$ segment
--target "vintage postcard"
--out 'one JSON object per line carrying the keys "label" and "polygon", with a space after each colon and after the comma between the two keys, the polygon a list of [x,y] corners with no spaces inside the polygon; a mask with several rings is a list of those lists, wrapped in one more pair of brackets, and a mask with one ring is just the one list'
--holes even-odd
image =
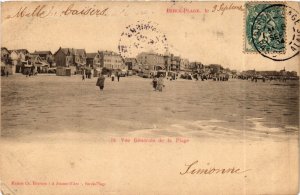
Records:
{"label": "vintage postcard", "polygon": [[81,194],[168,195],[182,194],[220,195],[298,194],[299,170],[299,128],[300,6],[298,2],[248,1],[165,2],[109,1],[102,2],[86,1],[33,1],[1,2],[1,126],[0,149],[0,195],[77,195]]}

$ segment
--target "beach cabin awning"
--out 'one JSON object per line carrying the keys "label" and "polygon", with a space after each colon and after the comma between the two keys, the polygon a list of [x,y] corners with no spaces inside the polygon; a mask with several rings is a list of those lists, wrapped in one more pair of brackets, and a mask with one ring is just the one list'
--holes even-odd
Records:
{"label": "beach cabin awning", "polygon": [[39,62],[35,62],[35,66],[39,66],[37,67],[44,66],[48,66],[50,65],[46,62],[42,61],[37,61]]}
{"label": "beach cabin awning", "polygon": [[164,69],[164,66],[160,65],[156,65],[154,66],[159,67],[163,69]]}
{"label": "beach cabin awning", "polygon": [[85,63],[78,62],[77,64],[81,66],[85,66],[87,64]]}
{"label": "beach cabin awning", "polygon": [[42,66],[48,66],[50,65],[46,62],[42,61],[41,64],[42,62]]}
{"label": "beach cabin awning", "polygon": [[23,66],[27,68],[27,67],[30,68],[34,66],[32,65],[27,65],[27,64]]}

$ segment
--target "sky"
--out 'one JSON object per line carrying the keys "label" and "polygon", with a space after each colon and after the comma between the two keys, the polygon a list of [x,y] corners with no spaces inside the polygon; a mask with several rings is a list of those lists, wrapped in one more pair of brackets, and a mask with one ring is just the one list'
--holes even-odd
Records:
{"label": "sky", "polygon": [[[256,69],[257,70],[280,70],[284,68],[287,70],[299,72],[300,60],[299,55],[289,60],[278,62],[268,59],[256,52],[251,54],[244,52],[244,47],[245,11],[235,9],[227,10],[222,13],[221,11],[212,12],[214,6],[221,7],[230,6],[230,2],[221,3],[197,2],[190,3],[154,2],[113,2],[84,2],[66,2],[46,3],[38,2],[32,3],[16,2],[2,3],[1,30],[1,46],[10,49],[14,49],[25,48],[32,52],[36,50],[50,50],[53,52],[57,51],[59,47],[80,48],[84,48],[88,52],[95,52],[99,50],[111,50],[119,53],[118,46],[121,39],[122,45],[130,46],[133,56],[140,52],[147,51],[153,51],[159,53],[165,52],[164,46],[167,45],[168,51],[183,58],[187,58],[191,61],[198,61],[204,64],[220,64],[227,68],[238,70]],[[154,31],[138,30],[140,34],[150,37],[159,37],[157,42],[151,45],[144,42],[124,36],[124,33],[129,32],[128,26],[133,26],[139,24],[147,24],[150,23]],[[43,10],[50,13],[46,18],[35,17],[37,16],[6,18],[10,15],[13,16],[17,13],[19,9],[26,7],[26,12],[31,13],[38,5],[45,6]],[[106,16],[82,15],[72,15],[70,10],[86,11],[89,9],[96,9],[103,10],[107,9]],[[178,9],[197,10],[201,13],[167,13],[167,8]],[[235,2],[234,6],[244,6],[244,3],[239,2]],[[163,36],[167,39],[164,44],[160,43]],[[134,44],[143,45],[143,48],[135,48]],[[69,7],[69,14],[65,16],[62,12],[68,10]],[[205,9],[209,11],[206,14]]]}

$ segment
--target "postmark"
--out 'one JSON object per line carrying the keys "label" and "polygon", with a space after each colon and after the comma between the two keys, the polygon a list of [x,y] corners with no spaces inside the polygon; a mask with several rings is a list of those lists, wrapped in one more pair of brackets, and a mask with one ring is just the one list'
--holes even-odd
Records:
{"label": "postmark", "polygon": [[[300,22],[299,12],[292,8],[286,5],[282,4],[273,4],[261,10],[259,14],[255,18],[253,23],[251,27],[251,37],[253,45],[255,48],[262,56],[275,61],[284,61],[293,58],[299,54],[300,42],[300,30],[299,26]],[[284,54],[279,52],[284,51]]]}
{"label": "postmark", "polygon": [[[275,7],[272,9],[266,9],[266,8],[276,4],[252,2],[245,3],[246,13],[245,24],[244,51],[247,53],[258,53],[253,41],[257,42],[262,40],[261,44],[257,46],[269,53],[285,53],[285,29],[286,23],[284,15],[285,15],[285,11],[284,7]],[[258,37],[256,36],[252,37],[252,27],[254,27],[254,33],[262,35]],[[255,38],[255,40],[252,39]]]}
{"label": "postmark", "polygon": [[125,29],[121,34],[119,41],[118,49],[120,54],[123,58],[135,56],[138,52],[139,53],[143,51],[148,52],[153,52],[163,54],[168,52],[168,40],[165,34],[160,31],[158,23],[151,21],[147,21],[141,20],[133,24],[128,25]]}

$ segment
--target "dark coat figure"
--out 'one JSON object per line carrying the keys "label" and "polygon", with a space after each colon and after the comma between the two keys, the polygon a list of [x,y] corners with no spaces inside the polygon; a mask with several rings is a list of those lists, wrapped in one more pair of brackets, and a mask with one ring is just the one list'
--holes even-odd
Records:
{"label": "dark coat figure", "polygon": [[156,77],[154,77],[153,82],[152,80],[154,90],[156,91],[157,89],[157,83],[158,81]]}
{"label": "dark coat figure", "polygon": [[99,86],[101,92],[104,88],[104,84],[105,78],[103,75],[99,75],[98,79],[97,80],[96,86]]}
{"label": "dark coat figure", "polygon": [[162,74],[158,80],[157,87],[158,91],[162,92],[162,90],[164,86],[164,83],[163,76]]}
{"label": "dark coat figure", "polygon": [[119,83],[120,77],[120,73],[117,73],[117,78]]}

